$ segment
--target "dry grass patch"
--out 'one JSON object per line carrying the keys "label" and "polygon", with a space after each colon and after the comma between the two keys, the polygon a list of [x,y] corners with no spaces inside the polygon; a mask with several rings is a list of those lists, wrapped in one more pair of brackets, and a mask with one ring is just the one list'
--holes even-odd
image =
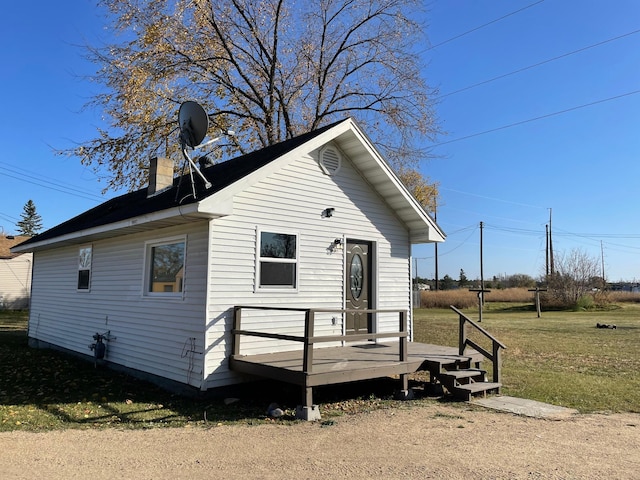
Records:
{"label": "dry grass patch", "polygon": [[[467,289],[458,289],[454,290],[426,291],[421,292],[421,308],[447,308],[452,305],[460,309],[476,307],[478,304],[477,292],[472,292]],[[485,301],[492,303],[500,302],[507,303],[525,303],[530,302],[533,309],[534,295],[525,288],[510,288],[508,289],[493,289],[488,293],[485,294]]]}
{"label": "dry grass patch", "polygon": [[615,303],[640,303],[640,292],[634,292],[614,291],[606,292],[608,300]]}

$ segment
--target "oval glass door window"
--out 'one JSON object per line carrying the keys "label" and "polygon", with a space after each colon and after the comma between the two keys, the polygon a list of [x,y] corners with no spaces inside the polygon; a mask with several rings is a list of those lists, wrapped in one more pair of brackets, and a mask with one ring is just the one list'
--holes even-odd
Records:
{"label": "oval glass door window", "polygon": [[350,269],[350,288],[353,299],[359,299],[362,293],[363,283],[363,265],[361,255],[355,254],[352,259]]}

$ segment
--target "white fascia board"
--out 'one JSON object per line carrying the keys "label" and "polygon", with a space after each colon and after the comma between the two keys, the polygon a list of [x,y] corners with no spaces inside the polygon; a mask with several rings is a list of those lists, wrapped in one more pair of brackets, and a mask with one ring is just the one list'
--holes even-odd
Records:
{"label": "white fascia board", "polygon": [[437,243],[443,242],[446,238],[430,229],[425,230],[417,231],[410,231],[410,240],[411,244],[432,243],[439,242]]}
{"label": "white fascia board", "polygon": [[[90,237],[96,237],[105,238],[122,234],[126,234],[127,229],[141,228],[146,224],[150,224],[173,218],[196,219],[207,219],[216,218],[230,214],[232,206],[228,204],[220,205],[220,209],[205,208],[200,201],[183,206],[180,206],[155,212],[148,214],[130,218],[117,222],[71,232],[67,234],[22,246],[15,246],[15,253],[34,251],[60,244],[71,243],[79,243],[82,239]],[[108,234],[113,231],[113,235]]]}
{"label": "white fascia board", "polygon": [[[421,223],[426,224],[427,228],[418,230],[412,229],[410,235],[413,243],[443,242],[446,237],[444,233],[431,217],[427,213],[398,177],[388,163],[384,160],[366,134],[354,122],[352,126],[352,130],[368,153],[375,162],[379,169],[383,172],[385,179],[391,182],[396,190],[410,208],[411,213],[409,215],[415,220],[419,219]],[[408,214],[400,214],[401,218]]]}

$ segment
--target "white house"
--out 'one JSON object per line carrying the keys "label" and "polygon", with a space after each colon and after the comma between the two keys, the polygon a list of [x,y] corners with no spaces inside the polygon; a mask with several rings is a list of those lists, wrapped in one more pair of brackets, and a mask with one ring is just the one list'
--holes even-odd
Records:
{"label": "white house", "polygon": [[11,253],[10,248],[30,238],[29,236],[15,236],[2,234],[0,237],[0,309],[28,309],[31,285],[31,277],[32,253]]}
{"label": "white house", "polygon": [[[243,381],[243,377],[229,369],[234,305],[340,309],[351,308],[402,309],[411,311],[411,244],[444,241],[444,234],[401,183],[357,124],[350,118],[286,141],[201,170],[212,185],[208,190],[197,177],[193,188],[189,176],[173,179],[173,162],[155,161],[150,171],[150,186],[110,200],[13,248],[14,253],[33,252],[33,281],[28,335],[32,345],[51,346],[91,356],[88,347],[95,333],[106,334],[106,361],[146,376],[206,390]],[[315,316],[316,332],[332,334],[397,331],[399,316],[382,314],[353,316],[331,314]],[[258,311],[243,318],[243,327],[301,335],[305,323],[294,313],[274,315]],[[242,341],[246,353],[276,352],[293,348],[291,343],[262,337]]]}

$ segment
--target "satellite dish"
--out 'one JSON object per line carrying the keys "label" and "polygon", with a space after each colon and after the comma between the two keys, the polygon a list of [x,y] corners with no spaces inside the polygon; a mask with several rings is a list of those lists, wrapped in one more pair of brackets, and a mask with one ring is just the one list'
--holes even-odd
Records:
{"label": "satellite dish", "polygon": [[192,148],[194,148],[200,144],[206,136],[209,124],[208,116],[203,107],[198,103],[191,101],[187,101],[181,104],[178,115],[179,117],[180,138],[181,142]]}
{"label": "satellite dish", "polygon": [[[196,191],[193,176],[194,171],[203,181],[206,189],[211,188],[212,184],[202,173],[189,156],[187,152],[187,147],[194,149],[201,144],[207,133],[209,121],[208,116],[202,106],[195,102],[191,101],[187,101],[181,104],[178,115],[178,119],[180,131],[179,137],[182,151],[184,157],[189,166],[189,173],[191,181],[192,191],[193,198],[196,198]],[[179,192],[179,183],[176,199]]]}

